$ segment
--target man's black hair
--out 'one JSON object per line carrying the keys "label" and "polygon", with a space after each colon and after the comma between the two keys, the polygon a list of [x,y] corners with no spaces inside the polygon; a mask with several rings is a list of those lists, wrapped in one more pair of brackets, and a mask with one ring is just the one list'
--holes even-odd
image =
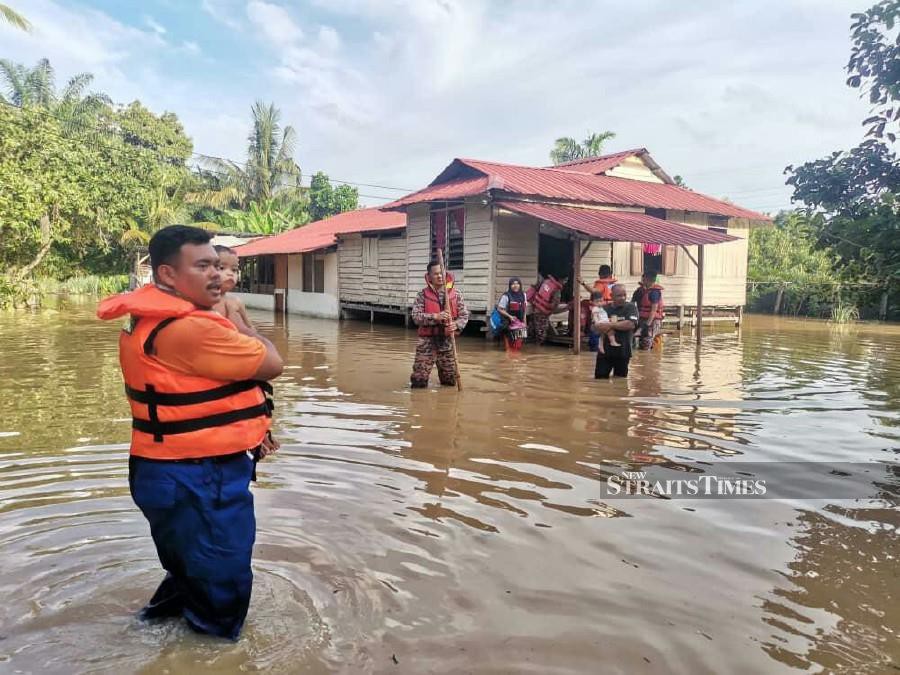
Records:
{"label": "man's black hair", "polygon": [[173,260],[179,253],[184,244],[205,244],[210,242],[212,235],[205,230],[197,227],[184,225],[170,225],[160,230],[154,234],[149,243],[149,251],[152,269],[155,275],[160,265],[171,264]]}
{"label": "man's black hair", "polygon": [[228,246],[220,244],[216,244],[218,245],[214,245],[214,248],[217,253],[225,252],[236,256],[236,251],[232,248]]}
{"label": "man's black hair", "polygon": [[426,272],[429,273],[431,272],[432,268],[436,266],[440,266],[440,262],[436,259],[432,259],[428,264],[427,267]]}
{"label": "man's black hair", "polygon": [[601,278],[605,278],[611,276],[612,272],[611,267],[605,264],[599,267],[598,274]]}

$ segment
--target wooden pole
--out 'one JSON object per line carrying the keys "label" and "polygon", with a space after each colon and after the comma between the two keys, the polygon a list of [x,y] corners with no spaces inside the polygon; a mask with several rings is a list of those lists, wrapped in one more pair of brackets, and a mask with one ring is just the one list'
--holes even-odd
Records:
{"label": "wooden pole", "polygon": [[[441,269],[441,273],[444,285],[443,292],[439,297],[441,298],[442,311],[450,311],[449,300],[449,292],[447,285],[446,269],[444,265],[443,252],[439,247],[437,251],[438,262]],[[461,373],[459,369],[457,351],[455,336],[456,327],[451,315],[451,322],[453,325],[450,335],[453,357],[455,379],[458,391],[462,391]]]}
{"label": "wooden pole", "polygon": [[580,354],[581,346],[581,315],[580,298],[581,282],[580,273],[582,253],[579,239],[573,240],[573,261],[572,284],[572,302],[573,308],[571,314],[572,329],[570,332],[573,338],[573,354]]}
{"label": "wooden pole", "polygon": [[704,245],[698,245],[698,254],[697,267],[698,271],[697,286],[697,300],[696,317],[697,321],[696,334],[696,340],[699,345],[702,341],[702,335],[703,329],[702,325],[703,311],[704,270]]}

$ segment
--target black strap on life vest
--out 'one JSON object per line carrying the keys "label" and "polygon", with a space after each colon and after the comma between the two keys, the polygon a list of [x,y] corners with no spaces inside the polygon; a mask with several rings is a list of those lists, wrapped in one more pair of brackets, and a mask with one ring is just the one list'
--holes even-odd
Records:
{"label": "black strap on life vest", "polygon": [[223,426],[236,422],[251,419],[265,415],[272,416],[268,400],[254,406],[193,419],[165,422],[159,421],[158,417],[154,420],[151,413],[151,420],[132,418],[132,428],[141,432],[154,435],[154,441],[161,442],[164,436],[192,432],[214,427]]}
{"label": "black strap on life vest", "polygon": [[179,317],[169,317],[159,322],[150,332],[144,343],[143,348],[145,355],[151,355],[155,353],[155,340],[159,332],[178,318]]}

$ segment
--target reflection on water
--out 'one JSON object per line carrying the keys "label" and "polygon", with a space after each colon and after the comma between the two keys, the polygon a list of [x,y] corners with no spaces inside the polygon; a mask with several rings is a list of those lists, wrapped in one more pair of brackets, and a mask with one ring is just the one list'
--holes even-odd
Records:
{"label": "reflection on water", "polygon": [[668,339],[663,353],[639,354],[628,381],[594,382],[591,357],[550,348],[509,356],[475,337],[459,343],[465,392],[436,388],[412,393],[407,386],[415,336],[397,327],[256,315],[290,363],[277,388],[277,426],[284,450],[262,466],[256,492],[259,530],[254,562],[256,582],[248,625],[240,642],[230,645],[192,635],[178,621],[146,627],[132,617],[160,579],[146,524],[127,496],[126,459],[129,424],[116,357],[116,326],[93,321],[90,307],[73,307],[0,316],[0,539],[5,569],[0,581],[0,660],[7,668],[39,672],[379,671],[662,672],[829,670],[882,673],[900,659],[897,589],[898,515],[890,500],[850,502],[605,500],[598,485],[613,471],[669,461],[884,461],[885,495],[896,494],[900,385],[900,330],[864,328],[838,331],[819,324],[751,318],[740,331],[713,332],[699,351],[690,340]]}

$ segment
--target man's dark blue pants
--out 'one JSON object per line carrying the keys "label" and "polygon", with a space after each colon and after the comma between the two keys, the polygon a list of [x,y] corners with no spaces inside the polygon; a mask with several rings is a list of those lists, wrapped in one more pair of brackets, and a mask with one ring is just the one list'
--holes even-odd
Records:
{"label": "man's dark blue pants", "polygon": [[131,457],[129,479],[132,497],[148,521],[160,561],[167,575],[141,614],[146,619],[183,616],[194,630],[236,640],[246,617],[252,589],[251,558],[256,529],[252,495],[248,489],[254,463],[244,452],[226,457],[174,462]]}

